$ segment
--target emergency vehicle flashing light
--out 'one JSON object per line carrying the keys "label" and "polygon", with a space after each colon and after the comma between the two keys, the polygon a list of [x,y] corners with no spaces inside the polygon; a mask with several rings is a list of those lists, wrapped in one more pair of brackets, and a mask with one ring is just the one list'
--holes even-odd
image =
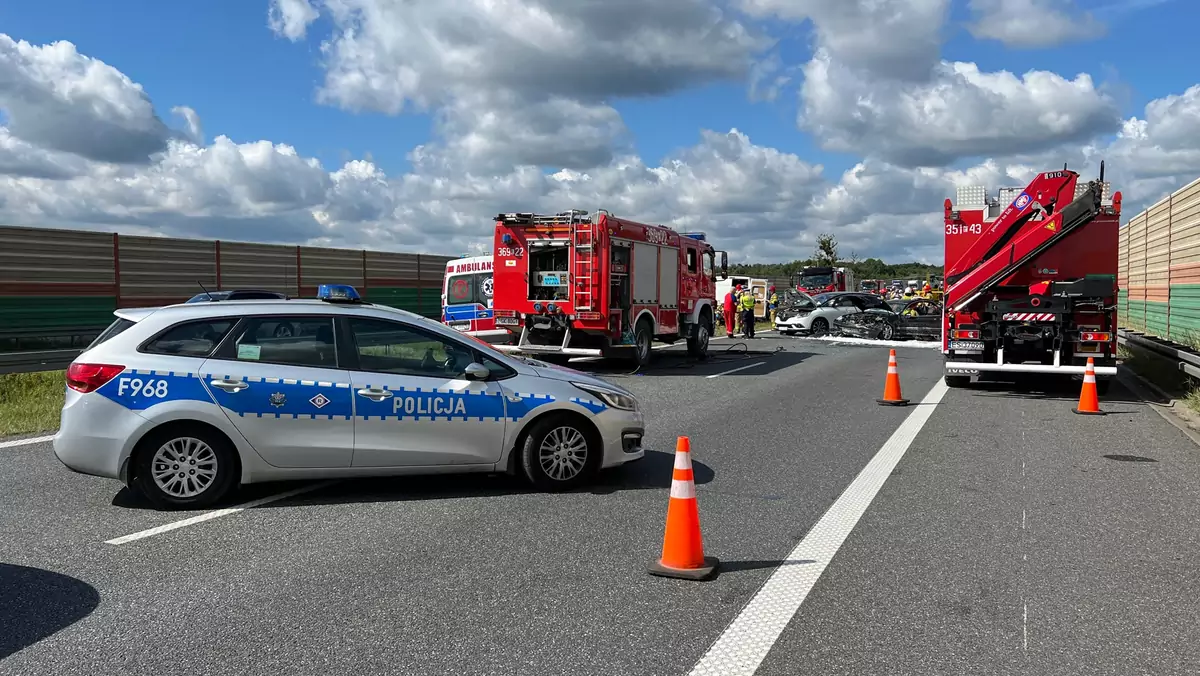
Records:
{"label": "emergency vehicle flashing light", "polygon": [[331,284],[322,284],[318,287],[317,298],[324,301],[334,303],[356,303],[361,302],[361,297],[355,288],[351,285]]}

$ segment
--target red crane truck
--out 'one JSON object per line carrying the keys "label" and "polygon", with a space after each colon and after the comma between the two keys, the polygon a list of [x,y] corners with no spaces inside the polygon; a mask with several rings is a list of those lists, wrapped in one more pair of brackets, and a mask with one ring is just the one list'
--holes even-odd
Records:
{"label": "red crane truck", "polygon": [[500,349],[561,361],[574,356],[630,356],[643,365],[649,363],[653,339],[669,343],[685,339],[691,356],[705,358],[714,326],[716,277],[727,278],[727,252],[716,252],[702,233],[679,233],[670,228],[618,218],[603,209],[589,215],[587,211],[573,210],[553,215],[526,213],[503,213],[496,216],[494,259],[494,312],[497,328],[508,328],[516,337],[515,344],[496,346]]}
{"label": "red crane truck", "polygon": [[1066,170],[1041,173],[1023,190],[1003,189],[999,200],[989,200],[982,186],[959,188],[958,205],[947,199],[944,204],[945,240],[945,292],[943,322],[943,348],[946,384],[951,387],[966,387],[972,375],[987,376],[1009,373],[1063,374],[1073,378],[1084,372],[1087,357],[1095,358],[1098,389],[1103,391],[1116,373],[1118,232],[1122,193],[1109,196],[1102,162],[1099,179],[1079,184],[1079,173]]}

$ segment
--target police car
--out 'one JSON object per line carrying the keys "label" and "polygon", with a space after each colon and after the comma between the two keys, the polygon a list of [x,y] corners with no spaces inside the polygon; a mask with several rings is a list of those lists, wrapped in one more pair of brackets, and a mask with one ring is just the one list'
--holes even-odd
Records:
{"label": "police car", "polygon": [[[362,302],[352,286],[323,285],[314,299],[224,301],[116,311],[117,319],[68,367],[66,398],[53,448],[61,462],[77,472],[120,479],[162,508],[198,508],[218,501],[240,484],[278,480],[458,472],[506,472],[522,474],[537,487],[549,490],[570,488],[588,480],[596,471],[641,458],[644,420],[637,400],[626,390],[577,371],[499,353],[486,344],[414,313]],[[294,329],[283,337],[274,330],[283,321]]]}

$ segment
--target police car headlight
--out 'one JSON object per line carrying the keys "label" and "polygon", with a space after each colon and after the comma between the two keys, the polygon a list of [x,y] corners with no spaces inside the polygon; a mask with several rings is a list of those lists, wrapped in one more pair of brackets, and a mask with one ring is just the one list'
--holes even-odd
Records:
{"label": "police car headlight", "polygon": [[577,383],[571,383],[576,387],[585,392],[599,399],[609,406],[619,409],[633,411],[638,409],[638,402],[634,397],[617,392],[585,384]]}

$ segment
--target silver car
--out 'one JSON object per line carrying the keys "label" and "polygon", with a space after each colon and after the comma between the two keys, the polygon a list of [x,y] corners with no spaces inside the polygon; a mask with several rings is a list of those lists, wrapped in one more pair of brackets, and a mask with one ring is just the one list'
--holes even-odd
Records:
{"label": "silver car", "polygon": [[888,309],[887,304],[877,296],[870,294],[850,292],[828,292],[814,296],[810,305],[792,312],[781,312],[776,315],[775,327],[782,335],[791,335],[801,333],[816,336],[823,336],[828,334],[836,319],[848,314],[861,312],[867,309],[878,308]]}
{"label": "silver car", "polygon": [[[360,302],[352,287],[322,287],[324,300],[245,300],[117,310],[117,320],[70,366],[60,428],[54,439],[55,454],[66,466],[78,472],[119,479],[163,508],[195,508],[215,503],[240,484],[277,480],[457,472],[508,472],[522,475],[539,488],[559,491],[585,482],[599,470],[643,457],[644,418],[637,400],[625,389],[577,371],[532,360],[511,357],[439,323],[405,311]],[[293,335],[279,336],[272,330],[283,320],[298,328]]]}

